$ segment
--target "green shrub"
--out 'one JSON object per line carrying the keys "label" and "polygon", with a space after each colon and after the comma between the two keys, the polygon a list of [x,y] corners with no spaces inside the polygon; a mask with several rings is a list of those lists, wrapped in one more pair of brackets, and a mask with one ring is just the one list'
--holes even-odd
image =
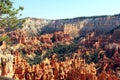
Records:
{"label": "green shrub", "polygon": [[9,37],[7,36],[1,36],[0,39],[0,41],[8,41],[9,39]]}

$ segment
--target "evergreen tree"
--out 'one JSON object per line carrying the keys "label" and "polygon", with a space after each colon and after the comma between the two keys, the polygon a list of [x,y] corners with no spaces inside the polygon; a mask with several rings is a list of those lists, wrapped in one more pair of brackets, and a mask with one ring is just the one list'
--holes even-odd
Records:
{"label": "evergreen tree", "polygon": [[[9,0],[0,0],[0,27],[16,27],[21,20],[18,20],[18,19],[17,15],[19,11],[23,10],[23,7],[20,6],[18,9],[15,9],[13,6],[13,2]],[[20,15],[19,14],[19,16],[20,16]]]}

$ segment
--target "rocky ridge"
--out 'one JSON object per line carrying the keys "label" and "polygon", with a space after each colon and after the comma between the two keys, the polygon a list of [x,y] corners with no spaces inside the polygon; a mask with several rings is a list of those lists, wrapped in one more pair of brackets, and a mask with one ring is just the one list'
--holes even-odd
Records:
{"label": "rocky ridge", "polygon": [[72,35],[73,36],[85,35],[87,33],[95,31],[101,34],[102,33],[106,33],[120,25],[120,15],[118,14],[119,15],[107,16],[101,16],[85,17],[81,17],[70,19],[66,19],[50,20],[46,19],[30,18],[26,18],[26,21],[24,22],[22,30],[26,31],[29,35],[38,35],[42,33],[50,33],[58,31],[64,31],[64,33],[67,33]]}

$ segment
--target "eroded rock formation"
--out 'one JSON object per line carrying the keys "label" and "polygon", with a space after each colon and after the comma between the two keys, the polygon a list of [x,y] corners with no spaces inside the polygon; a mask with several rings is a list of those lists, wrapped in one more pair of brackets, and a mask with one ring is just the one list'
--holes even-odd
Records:
{"label": "eroded rock formation", "polygon": [[[117,27],[120,23],[120,18],[118,14],[114,16],[90,17],[86,18],[85,17],[72,19],[56,20],[50,20],[30,18],[27,19],[22,30],[19,29],[1,34],[0,45],[0,76],[14,78],[14,79],[23,80],[119,80],[120,78],[120,40],[118,32],[119,33],[119,29],[116,30],[116,25]],[[1,28],[0,31],[4,32],[5,29]],[[111,32],[111,30],[114,30],[113,34],[107,32]],[[79,36],[79,34],[85,35],[83,36]],[[106,34],[102,34],[104,33],[108,33]],[[40,33],[41,35],[38,34]],[[76,37],[78,38],[73,38]]]}
{"label": "eroded rock formation", "polygon": [[70,19],[66,19],[54,20],[41,19],[33,18],[26,18],[26,22],[23,25],[23,30],[27,32],[30,35],[38,35],[42,33],[50,33],[58,31],[65,31],[63,32],[68,33],[73,36],[76,37],[79,35],[84,35],[89,33],[93,31],[96,31],[98,35],[99,34],[103,33],[101,34],[107,33],[111,30],[115,28],[120,25],[120,16],[118,15],[115,15],[111,16],[100,16],[86,17],[82,17]]}

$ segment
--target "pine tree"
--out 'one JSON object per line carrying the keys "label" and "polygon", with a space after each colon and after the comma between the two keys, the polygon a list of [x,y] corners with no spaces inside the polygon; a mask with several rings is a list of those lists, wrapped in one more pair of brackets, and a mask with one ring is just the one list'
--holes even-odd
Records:
{"label": "pine tree", "polygon": [[16,27],[20,21],[17,16],[19,11],[23,10],[23,7],[19,6],[18,10],[17,8],[16,10],[13,6],[13,2],[9,0],[0,0],[0,27]]}

